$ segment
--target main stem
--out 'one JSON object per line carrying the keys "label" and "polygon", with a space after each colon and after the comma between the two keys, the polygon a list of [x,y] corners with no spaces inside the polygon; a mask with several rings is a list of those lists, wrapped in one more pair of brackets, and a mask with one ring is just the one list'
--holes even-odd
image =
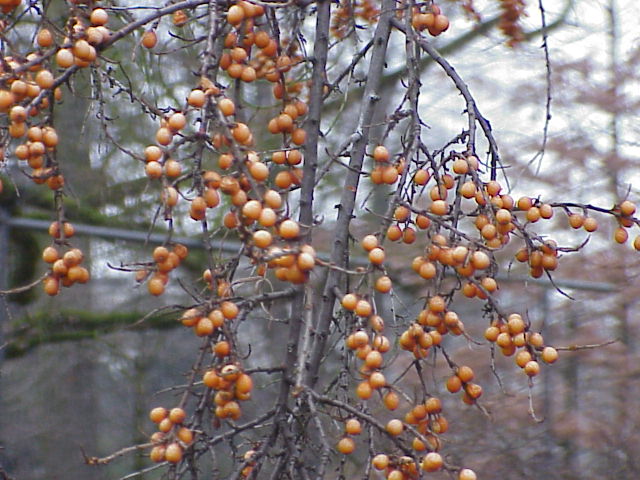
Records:
{"label": "main stem", "polygon": [[[352,149],[341,196],[335,230],[335,239],[330,258],[331,264],[346,267],[345,256],[348,250],[349,228],[353,215],[360,177],[367,145],[369,140],[370,122],[374,116],[379,97],[379,89],[385,64],[386,52],[391,30],[391,19],[394,14],[395,0],[383,0],[381,16],[374,35],[374,41],[364,94],[356,132],[357,136]],[[335,269],[330,269],[327,278],[315,323],[315,336],[307,364],[306,386],[313,388],[318,380],[320,365],[325,349],[333,316],[335,298],[335,289],[339,284],[343,273]]]}
{"label": "main stem", "polygon": [[[313,208],[315,177],[318,161],[318,144],[320,133],[320,128],[322,101],[326,75],[326,66],[328,54],[330,18],[330,0],[318,1],[318,5],[316,25],[316,36],[314,44],[313,73],[312,77],[314,81],[311,86],[310,93],[309,112],[305,126],[307,136],[305,144],[305,156],[299,206],[299,222],[303,228],[307,227],[303,239],[308,243],[311,239],[311,228],[313,221]],[[278,400],[280,408],[285,409],[292,382],[295,375],[296,363],[298,355],[299,341],[303,320],[303,310],[306,306],[304,287],[299,287],[292,303],[286,353],[284,361],[285,373],[281,386],[280,395]]]}

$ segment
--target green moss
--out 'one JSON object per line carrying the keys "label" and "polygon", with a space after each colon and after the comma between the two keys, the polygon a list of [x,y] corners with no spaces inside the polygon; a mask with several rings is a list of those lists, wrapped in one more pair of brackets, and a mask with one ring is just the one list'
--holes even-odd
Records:
{"label": "green moss", "polygon": [[53,313],[49,312],[42,312],[15,320],[6,336],[5,358],[13,358],[22,356],[39,345],[67,341],[75,341],[88,338],[95,338],[105,334],[126,329],[134,330],[175,328],[181,324],[176,320],[177,314],[170,312],[166,312],[148,317],[144,321],[140,321],[145,315],[137,312],[119,312],[99,313],[75,310],[66,310]]}

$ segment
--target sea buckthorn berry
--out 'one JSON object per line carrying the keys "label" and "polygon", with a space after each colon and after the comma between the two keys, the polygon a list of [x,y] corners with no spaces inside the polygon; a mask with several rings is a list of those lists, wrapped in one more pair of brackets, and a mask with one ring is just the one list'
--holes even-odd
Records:
{"label": "sea buckthorn berry", "polygon": [[345,432],[351,435],[357,435],[361,433],[362,429],[362,427],[360,421],[354,418],[350,418],[352,419],[348,419],[345,423]]}
{"label": "sea buckthorn berry", "polygon": [[389,465],[389,458],[387,455],[383,454],[377,454],[372,460],[372,464],[374,468],[378,470],[382,470],[386,469]]}
{"label": "sea buckthorn berry", "polygon": [[355,449],[355,442],[352,438],[348,437],[343,437],[338,443],[336,449],[341,453],[347,455],[347,454],[351,454]]}
{"label": "sea buckthorn berry", "polygon": [[443,463],[442,457],[439,453],[435,452],[429,452],[423,459],[421,463],[421,468],[428,472],[433,472],[438,470],[442,467]]}
{"label": "sea buckthorn berry", "polygon": [[386,426],[386,430],[389,434],[393,436],[397,436],[401,434],[403,432],[404,428],[402,421],[398,419],[393,419],[388,422]]}
{"label": "sea buckthorn berry", "polygon": [[466,469],[461,469],[458,475],[458,480],[477,480],[477,476],[475,472],[473,470],[464,468]]}
{"label": "sea buckthorn berry", "polygon": [[541,356],[542,360],[546,363],[552,364],[553,363],[558,360],[558,353],[556,349],[552,347],[548,346],[543,349]]}

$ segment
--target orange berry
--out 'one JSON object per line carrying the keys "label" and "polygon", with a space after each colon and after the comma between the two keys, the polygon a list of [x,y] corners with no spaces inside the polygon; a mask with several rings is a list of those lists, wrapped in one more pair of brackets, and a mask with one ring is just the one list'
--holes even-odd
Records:
{"label": "orange berry", "polygon": [[172,409],[169,413],[169,418],[173,424],[180,424],[184,421],[186,417],[186,412],[181,408],[177,407]]}
{"label": "orange berry", "polygon": [[177,437],[184,443],[188,445],[192,443],[194,437],[193,433],[189,428],[185,427],[181,427],[178,431],[177,433]]}
{"label": "orange berry", "polygon": [[383,454],[377,454],[372,460],[372,464],[374,468],[378,470],[382,470],[386,469],[389,465],[389,458],[387,455]]}
{"label": "orange berry", "polygon": [[205,92],[199,89],[195,89],[190,92],[187,100],[189,105],[196,108],[200,108],[204,106],[206,99]]}
{"label": "orange berry", "polygon": [[544,362],[551,364],[555,362],[558,358],[558,353],[556,349],[552,347],[548,346],[543,349],[541,357]]}
{"label": "orange berry", "polygon": [[236,25],[240,24],[245,17],[245,13],[242,7],[237,5],[232,5],[229,9],[227,13],[227,21],[232,25]]}
{"label": "orange berry", "polygon": [[477,476],[473,470],[464,468],[460,471],[458,476],[458,480],[477,480]]}
{"label": "orange berry", "polygon": [[451,393],[455,393],[459,391],[462,387],[462,382],[458,376],[452,376],[447,379],[446,386],[447,390]]}
{"label": "orange berry", "polygon": [[636,211],[636,205],[632,202],[628,200],[622,201],[619,207],[620,209],[620,213],[624,216],[632,216]]}
{"label": "orange berry", "polygon": [[373,394],[373,390],[371,386],[367,380],[366,380],[359,383],[356,389],[356,394],[360,399],[365,400],[369,399],[372,395]]}
{"label": "orange berry", "polygon": [[163,295],[165,288],[165,284],[161,277],[154,276],[149,279],[147,284],[149,293],[155,296]]}
{"label": "orange berry", "polygon": [[40,31],[39,29],[36,39],[38,46],[45,48],[52,46],[54,40],[51,31],[43,27]]}
{"label": "orange berry", "polygon": [[162,407],[156,407],[151,410],[149,414],[149,417],[152,422],[157,424],[159,423],[166,418],[169,412],[164,408]]}
{"label": "orange berry", "polygon": [[597,221],[592,217],[587,217],[584,221],[583,226],[584,230],[588,232],[593,232],[597,230],[598,226]]}
{"label": "orange berry", "polygon": [[438,470],[442,467],[443,463],[442,457],[439,453],[435,452],[429,452],[423,459],[421,465],[422,469],[428,472],[433,472]]}
{"label": "orange berry", "polygon": [[391,290],[392,286],[392,282],[390,278],[387,276],[382,276],[377,279],[375,283],[375,287],[377,291],[383,293],[387,293]]}
{"label": "orange berry", "polygon": [[157,35],[155,31],[153,30],[149,30],[145,31],[141,39],[141,43],[145,48],[150,49],[151,49],[156,46],[157,42]]}
{"label": "orange berry", "polygon": [[289,240],[293,239],[299,236],[300,232],[300,228],[298,223],[291,219],[287,219],[282,222],[279,227],[279,235],[283,238]]}
{"label": "orange berry", "polygon": [[472,369],[470,367],[466,366],[462,366],[457,369],[457,370],[456,374],[461,381],[465,383],[470,382],[474,377],[474,373]]}
{"label": "orange berry", "polygon": [[389,390],[384,396],[383,398],[383,402],[385,406],[387,409],[392,411],[397,409],[399,405],[399,401],[400,401],[398,394],[397,394],[393,391]]}
{"label": "orange berry", "polygon": [[165,460],[171,463],[179,463],[182,458],[183,453],[182,448],[178,443],[172,443],[167,446],[165,452]]}
{"label": "orange berry", "polygon": [[382,388],[382,387],[386,386],[386,380],[384,376],[385,375],[380,372],[376,372],[372,373],[369,379],[369,383],[371,387],[371,388],[376,389]]}
{"label": "orange berry", "polygon": [[351,435],[357,435],[361,433],[362,429],[362,427],[360,421],[354,418],[349,418],[345,423],[345,432]]}
{"label": "orange berry", "polygon": [[220,306],[220,309],[225,319],[231,320],[237,317],[239,313],[239,308],[234,302],[228,301],[223,301]]}
{"label": "orange berry", "polygon": [[368,257],[370,262],[375,265],[380,265],[384,262],[385,258],[385,253],[383,249],[379,247],[377,247],[372,249],[369,253]]}
{"label": "orange berry", "polygon": [[432,214],[441,216],[446,214],[448,210],[448,208],[447,203],[443,200],[436,200],[431,204],[430,209],[430,210]]}
{"label": "orange berry", "polygon": [[530,361],[525,364],[524,369],[524,370],[527,375],[531,377],[538,375],[540,370],[540,367],[537,361],[533,360]]}
{"label": "orange berry", "polygon": [[159,463],[165,460],[165,457],[166,447],[162,445],[155,445],[151,450],[149,456],[152,462]]}
{"label": "orange berry", "polygon": [[338,442],[337,447],[336,447],[339,452],[346,455],[352,453],[355,449],[355,442],[352,438],[348,437],[344,437]]}
{"label": "orange berry", "polygon": [[355,310],[356,315],[363,317],[367,317],[372,314],[372,307],[370,303],[366,300],[363,299],[358,301],[356,305]]}
{"label": "orange berry", "polygon": [[396,241],[403,237],[402,236],[403,232],[399,226],[394,224],[394,225],[389,226],[386,233],[387,238],[391,241]]}
{"label": "orange berry", "polygon": [[404,428],[402,421],[398,419],[391,419],[386,425],[386,430],[390,435],[397,436],[401,434],[403,432]]}
{"label": "orange berry", "polygon": [[619,227],[615,229],[614,234],[614,240],[618,243],[622,244],[626,242],[628,239],[628,234],[627,230],[623,227]]}

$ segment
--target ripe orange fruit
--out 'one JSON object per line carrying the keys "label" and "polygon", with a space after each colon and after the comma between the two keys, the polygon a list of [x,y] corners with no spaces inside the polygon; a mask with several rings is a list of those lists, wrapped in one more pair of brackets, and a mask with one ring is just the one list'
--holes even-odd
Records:
{"label": "ripe orange fruit", "polygon": [[466,393],[470,398],[474,400],[478,398],[482,395],[483,391],[482,387],[480,385],[473,383],[467,383],[464,388]]}
{"label": "ripe orange fruit", "polygon": [[378,470],[382,470],[386,469],[389,465],[389,458],[387,455],[383,454],[377,454],[372,460],[372,464],[374,468]]}
{"label": "ripe orange fruit", "polygon": [[300,228],[298,223],[291,219],[287,219],[282,222],[279,227],[279,235],[283,238],[289,240],[293,239],[299,236],[300,232]]}
{"label": "ripe orange fruit", "polygon": [[443,200],[436,200],[431,204],[430,209],[430,210],[432,214],[441,216],[446,214],[448,210],[448,208],[447,203]]}
{"label": "ripe orange fruit", "polygon": [[619,227],[615,229],[614,234],[614,239],[617,243],[621,244],[625,243],[628,239],[628,234],[627,230],[623,227]]}
{"label": "ripe orange fruit", "polygon": [[345,432],[351,435],[357,435],[361,433],[362,429],[362,427],[360,421],[354,418],[349,418],[345,423]]}
{"label": "ripe orange fruit", "polygon": [[391,419],[386,425],[386,430],[390,435],[397,436],[403,433],[404,427],[402,421],[398,419]]}
{"label": "ripe orange fruit", "polygon": [[584,230],[588,232],[593,232],[597,230],[598,226],[597,221],[592,217],[587,217],[584,221],[583,226]]}
{"label": "ripe orange fruit", "polygon": [[458,480],[477,480],[477,476],[473,470],[464,468],[460,471],[458,476]]}
{"label": "ripe orange fruit", "polygon": [[202,337],[211,335],[215,329],[211,320],[207,317],[200,317],[197,322],[194,329],[197,336]]}
{"label": "ripe orange fruit", "polygon": [[[215,355],[221,358],[225,357],[229,355],[231,351],[231,347],[229,343],[229,342],[223,340],[218,342],[214,345],[213,352]],[[210,322],[209,318],[204,318]]]}
{"label": "ripe orange fruit", "polygon": [[399,176],[398,172],[396,168],[392,166],[386,166],[381,172],[381,179],[383,183],[390,185],[394,184],[397,180]]}
{"label": "ripe orange fruit", "polygon": [[180,112],[176,112],[170,116],[167,122],[169,128],[174,132],[176,132],[183,129],[186,125],[187,120],[184,114]]}
{"label": "ripe orange fruit", "polygon": [[155,445],[151,450],[149,456],[152,462],[159,463],[165,460],[165,457],[166,447],[162,445]]}
{"label": "ripe orange fruit", "polygon": [[393,469],[388,472],[386,479],[389,480],[405,480],[406,478],[402,471],[397,469]]}
{"label": "ripe orange fruit", "polygon": [[228,301],[223,301],[220,306],[220,309],[223,315],[226,319],[231,320],[237,317],[239,313],[239,308],[234,302]]}
{"label": "ripe orange fruit", "polygon": [[368,344],[369,342],[369,338],[367,333],[363,330],[359,330],[355,332],[354,333],[352,338],[353,340],[354,348],[358,348]]}
{"label": "ripe orange fruit", "polygon": [[548,346],[543,349],[541,357],[543,361],[550,364],[555,362],[558,358],[558,353],[556,349],[552,347]]}
{"label": "ripe orange fruit", "polygon": [[532,377],[538,375],[540,370],[540,367],[537,361],[533,360],[532,360],[528,362],[527,362],[524,368],[525,373],[529,376]]}
{"label": "ripe orange fruit", "polygon": [[391,241],[396,241],[403,237],[402,236],[403,233],[401,229],[398,225],[394,224],[388,227],[386,234],[387,238]]}
{"label": "ripe orange fruit", "polygon": [[169,418],[173,424],[180,424],[184,421],[186,417],[186,412],[181,408],[177,407],[170,410],[168,419]]}
{"label": "ripe orange fruit", "polygon": [[435,264],[427,261],[422,263],[419,268],[418,273],[422,278],[427,279],[431,279],[435,277],[437,273],[437,270]]}
{"label": "ripe orange fruit", "polygon": [[54,247],[52,246],[48,246],[43,250],[42,257],[44,262],[49,263],[54,263],[59,258],[59,254],[58,250]]}
{"label": "ripe orange fruit", "polygon": [[390,390],[383,396],[383,403],[387,409],[392,411],[397,409],[399,405],[400,400],[398,394],[391,390]]}
{"label": "ripe orange fruit", "polygon": [[373,372],[370,377],[369,379],[369,383],[371,387],[371,388],[376,389],[383,388],[386,384],[386,380],[384,375],[380,372]]}
{"label": "ripe orange fruit", "polygon": [[156,46],[157,42],[157,35],[155,31],[153,30],[148,30],[143,33],[141,40],[141,44],[146,48],[151,49]]}
{"label": "ripe orange fruit", "polygon": [[474,379],[474,374],[473,370],[469,367],[464,365],[460,367],[457,370],[456,374],[461,381],[465,383],[469,382]]}
{"label": "ripe orange fruit", "polygon": [[165,288],[165,284],[161,277],[154,275],[149,280],[147,284],[149,293],[155,296],[163,295]]}
{"label": "ripe orange fruit", "polygon": [[431,221],[426,215],[418,214],[415,219],[415,224],[416,222],[417,227],[423,230],[429,228],[430,224],[431,226]]}
{"label": "ripe orange fruit", "polygon": [[459,377],[454,375],[454,376],[449,377],[446,382],[446,386],[447,390],[451,393],[455,393],[459,391],[462,387],[462,382]]}
{"label": "ripe orange fruit", "polygon": [[368,399],[372,396],[373,392],[373,390],[371,386],[367,380],[365,380],[361,382],[357,385],[356,392],[357,397],[363,400],[367,400]]}
{"label": "ripe orange fruit", "polygon": [[636,211],[636,205],[632,202],[628,200],[624,200],[626,201],[621,202],[619,206],[620,212],[623,216],[632,216]]}
{"label": "ripe orange fruit", "polygon": [[385,258],[385,254],[383,249],[379,247],[377,247],[372,249],[369,253],[368,257],[370,262],[375,265],[380,265],[384,262]]}
{"label": "ripe orange fruit", "polygon": [[165,127],[162,127],[157,130],[156,135],[156,140],[160,145],[164,145],[165,146],[170,144],[173,138],[173,136],[172,131]]}
{"label": "ripe orange fruit", "polygon": [[411,244],[415,242],[416,238],[416,232],[413,228],[409,227],[407,227],[403,230],[402,234],[402,238],[404,243],[407,244]]}
{"label": "ripe orange fruit", "polygon": [[371,304],[367,300],[361,299],[356,304],[355,310],[356,315],[363,317],[367,317],[372,314],[373,310]]}
{"label": "ripe orange fruit", "polygon": [[432,414],[440,413],[442,410],[442,404],[440,399],[436,397],[429,397],[425,402],[425,407],[427,411],[427,413]]}
{"label": "ripe orange fruit", "polygon": [[43,27],[40,31],[39,29],[36,39],[38,46],[45,48],[50,47],[53,43],[53,36],[50,30]]}
{"label": "ripe orange fruit", "polygon": [[517,314],[512,314],[508,317],[507,324],[508,330],[510,335],[514,336],[521,333],[525,330],[525,323],[521,316]]}
{"label": "ripe orange fruit", "polygon": [[422,469],[428,472],[433,472],[438,470],[442,467],[443,463],[442,457],[439,453],[435,452],[429,452],[423,459],[421,463]]}
{"label": "ripe orange fruit", "polygon": [[381,276],[376,280],[375,285],[376,290],[381,293],[387,293],[391,290],[392,286],[392,282],[390,278],[387,276]]}
{"label": "ripe orange fruit", "polygon": [[351,454],[355,449],[355,442],[352,438],[348,437],[343,437],[338,443],[336,449],[341,453],[346,455],[347,454]]}
{"label": "ripe orange fruit", "polygon": [[177,435],[178,439],[180,439],[184,444],[188,445],[192,443],[194,437],[193,433],[189,428],[185,427],[182,427],[178,430]]}
{"label": "ripe orange fruit", "polygon": [[165,452],[165,460],[171,463],[179,463],[182,458],[183,453],[182,448],[178,443],[172,443],[167,446]]}
{"label": "ripe orange fruit", "polygon": [[372,369],[376,369],[381,367],[383,362],[383,358],[381,353],[376,350],[372,350],[366,355],[365,360],[365,364],[368,368]]}
{"label": "ripe orange fruit", "polygon": [[418,169],[414,174],[413,181],[418,185],[425,185],[428,183],[430,176],[428,171],[424,169]]}
{"label": "ripe orange fruit", "polygon": [[168,412],[165,408],[161,407],[156,407],[151,410],[149,414],[150,420],[154,423],[158,424],[159,423],[167,417],[168,413]]}
{"label": "ripe orange fruit", "polygon": [[204,106],[206,99],[205,92],[199,89],[194,89],[189,93],[187,101],[189,105],[196,108],[200,108]]}
{"label": "ripe orange fruit", "polygon": [[390,156],[389,152],[385,146],[379,145],[374,148],[373,157],[375,161],[380,162],[388,162],[390,157]]}
{"label": "ripe orange fruit", "polygon": [[443,297],[439,296],[440,295],[435,295],[428,300],[428,307],[430,311],[437,313],[444,312],[446,308],[446,302]]}
{"label": "ripe orange fruit", "polygon": [[56,62],[60,68],[67,68],[71,67],[74,63],[74,55],[69,48],[59,49],[56,55]]}

